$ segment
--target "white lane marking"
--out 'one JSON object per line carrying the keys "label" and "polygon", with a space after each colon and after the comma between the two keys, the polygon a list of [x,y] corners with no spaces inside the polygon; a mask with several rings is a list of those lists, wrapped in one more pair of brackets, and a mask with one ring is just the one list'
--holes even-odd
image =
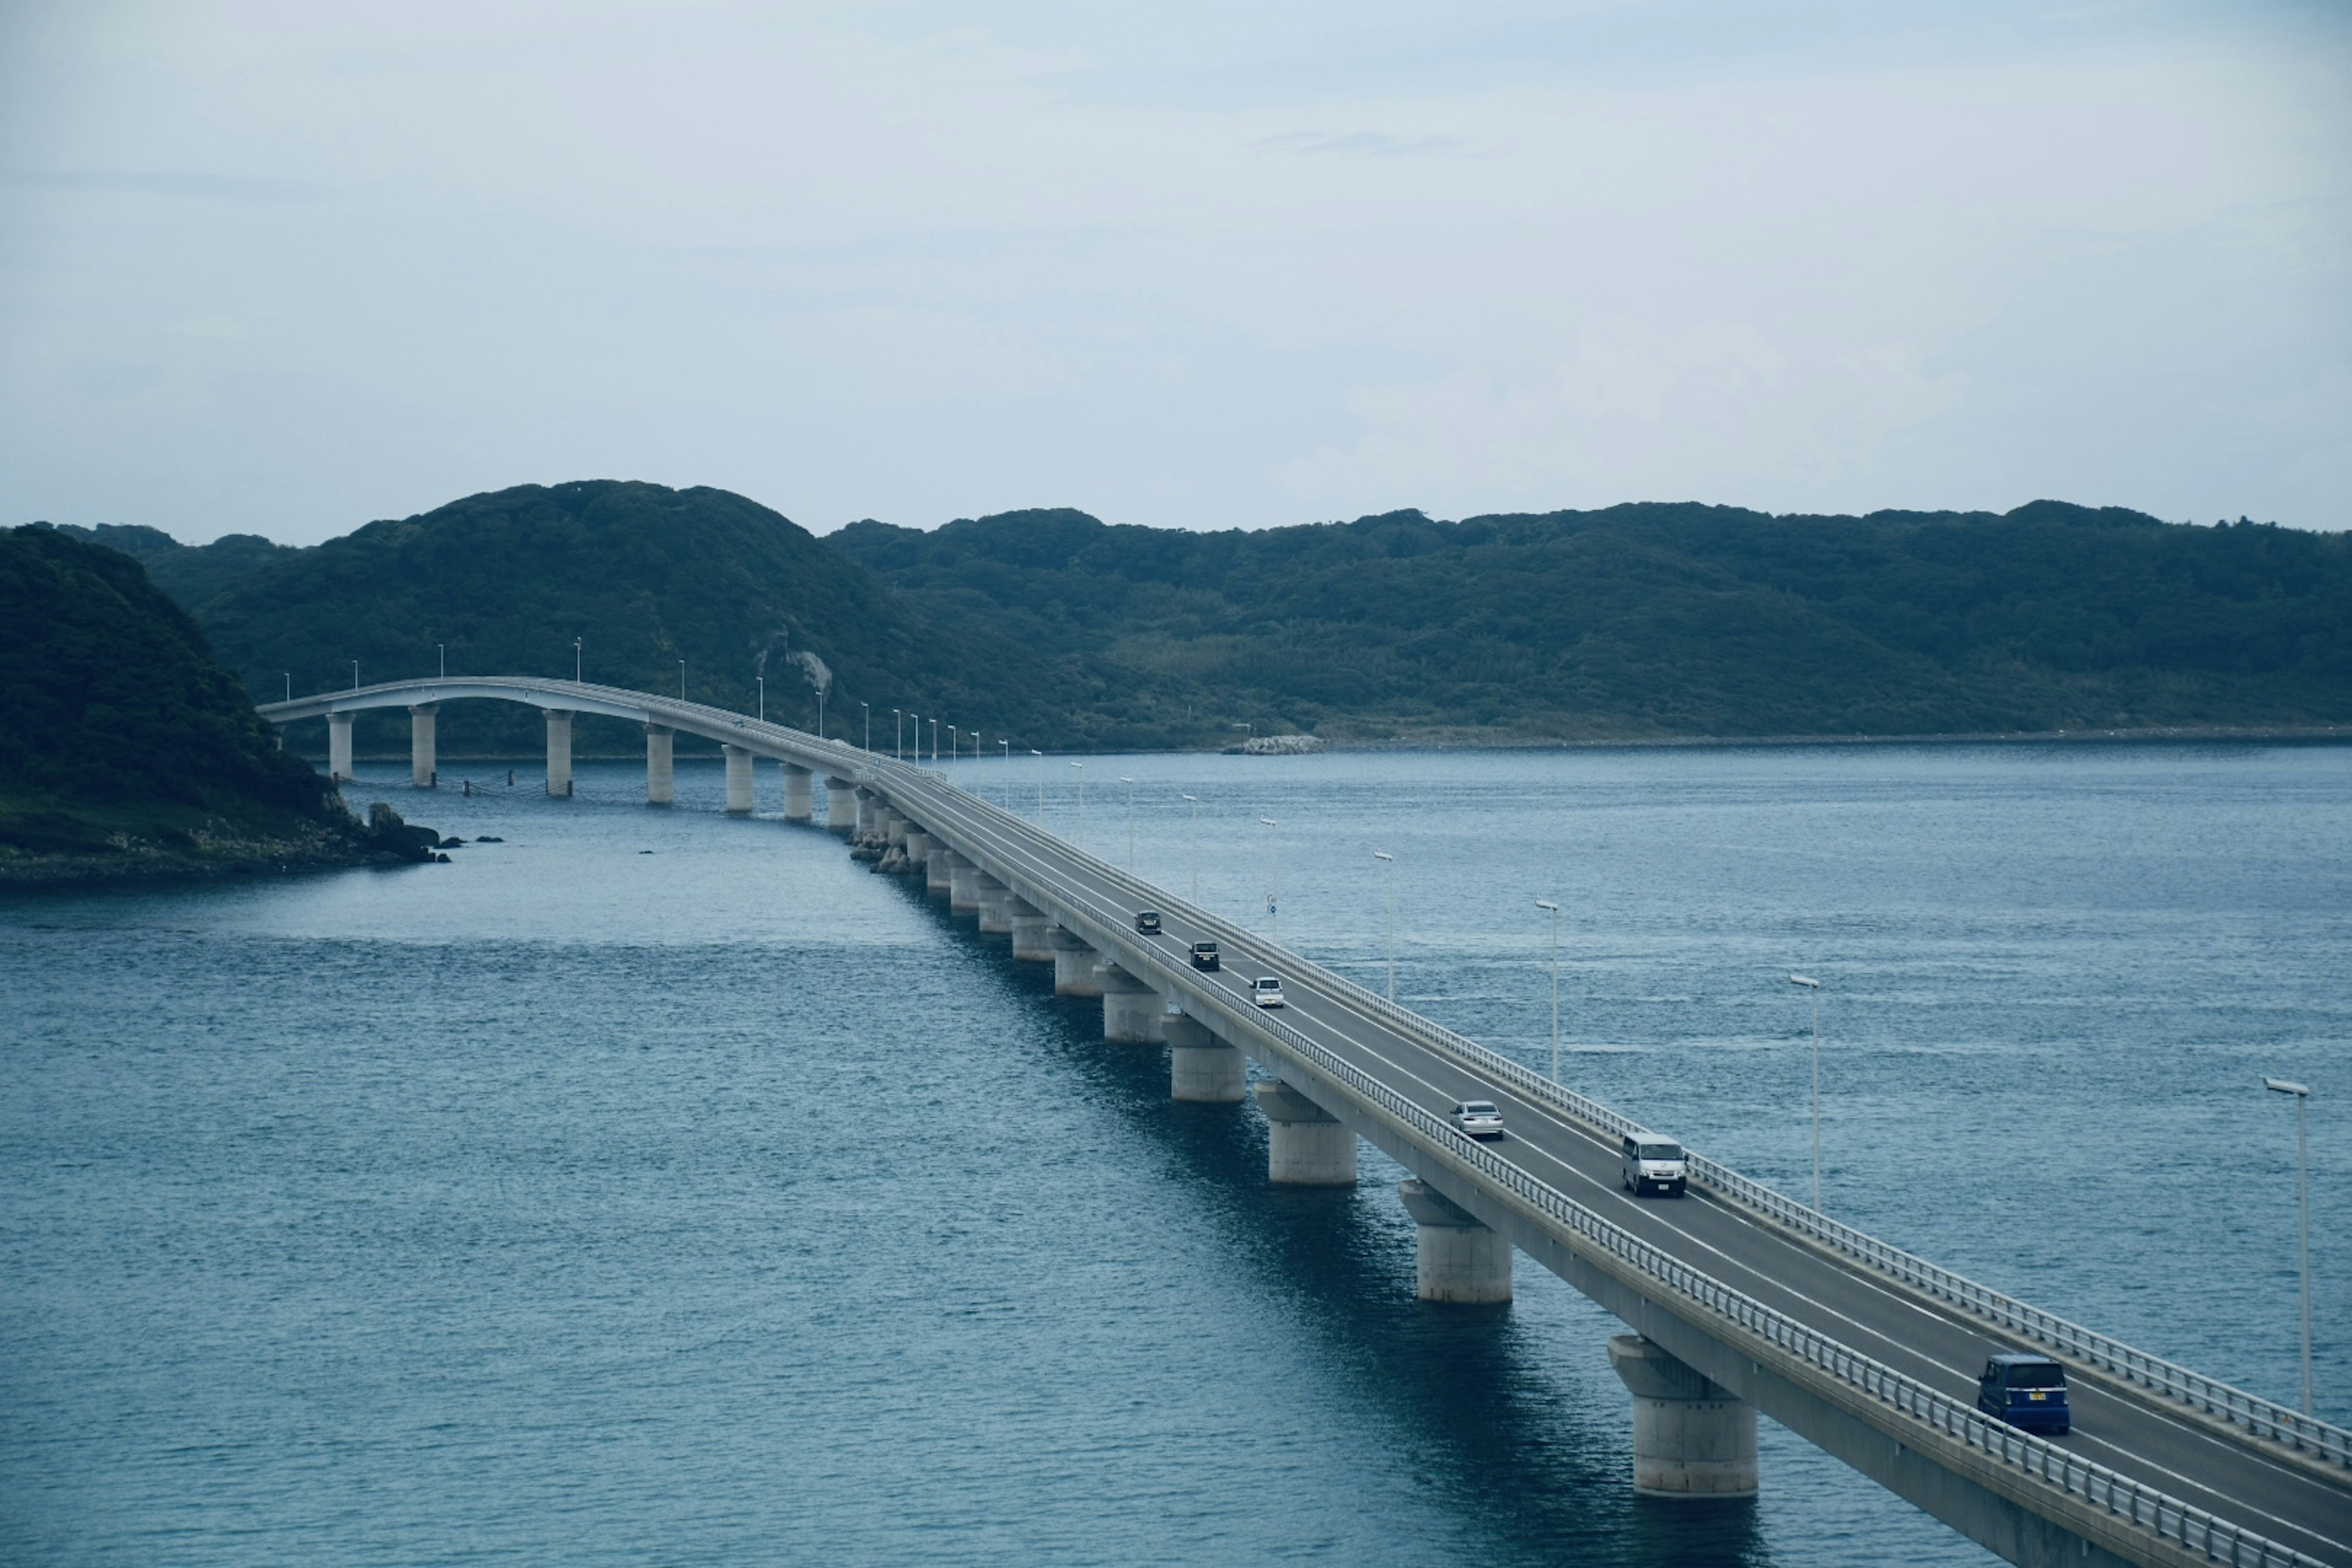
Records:
{"label": "white lane marking", "polygon": [[[1633,1212],[1784,1296],[1801,1302],[1880,1342],[1915,1363],[1933,1369],[1958,1384],[1973,1384],[1966,1371],[1938,1361],[1932,1352],[1918,1349],[1797,1289],[1650,1210],[1635,1206]],[[1472,1067],[1445,1061],[1442,1054],[1411,1041],[1316,984],[1311,974],[1300,987],[1307,995],[1336,1011],[1346,1023],[1360,1023],[1382,1039],[1411,1047],[1538,1120],[1591,1147],[1605,1159],[1610,1149],[1596,1134],[1549,1108],[1505,1088],[1489,1088]],[[1830,1268],[1879,1299],[1964,1334],[1983,1334],[1983,1330],[1935,1310],[1854,1270],[1806,1252],[1766,1227],[1750,1223],[1737,1210],[1717,1203],[1715,1210],[1811,1268]],[[1332,1020],[1302,1008],[1296,1017],[1317,1027],[1328,1050],[1370,1058],[1444,1100],[1459,1099]],[[2226,1504],[2342,1550],[2345,1544],[2193,1479],[2105,1438],[2084,1432],[2082,1438],[2132,1464],[2167,1477]],[[1001,853],[1026,861],[1043,876],[1059,874],[1065,892],[1076,892],[1093,915],[1124,907],[1108,901],[1109,890],[1071,874],[1082,868],[1055,868],[1033,850],[1004,843],[1000,835],[967,820],[967,830],[997,845]],[[2288,1479],[2308,1484],[2312,1479],[2259,1453],[2223,1443],[2219,1436],[2179,1421],[2168,1413],[2100,1391],[2105,1400],[2137,1415],[2152,1416],[2173,1430],[2210,1441],[2236,1458],[2250,1458]],[[1519,1145],[1593,1189],[1624,1202],[1622,1194],[1538,1142],[1522,1136]],[[1247,996],[1220,971],[1213,983],[1204,970],[1200,978],[1238,1003]],[[1514,1161],[1527,1174],[1543,1179],[1526,1161]],[[1261,964],[1281,968],[1281,962],[1253,954]]]}

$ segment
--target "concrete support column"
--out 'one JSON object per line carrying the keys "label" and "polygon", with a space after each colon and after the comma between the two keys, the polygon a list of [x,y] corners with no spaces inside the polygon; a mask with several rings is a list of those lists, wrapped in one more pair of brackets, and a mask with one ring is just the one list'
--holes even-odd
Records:
{"label": "concrete support column", "polygon": [[352,713],[331,712],[327,715],[330,747],[330,777],[337,783],[346,782],[352,778]]}
{"label": "concrete support column", "polygon": [[647,723],[645,727],[646,749],[646,789],[648,805],[672,805],[675,799],[674,765],[674,731],[668,727]]}
{"label": "concrete support column", "polygon": [[913,867],[919,871],[926,866],[932,846],[932,840],[919,826],[911,822],[904,822],[902,830],[896,831],[895,836]]}
{"label": "concrete support column", "polygon": [[1103,994],[1102,978],[1097,970],[1098,958],[1093,948],[1080,938],[1055,924],[1049,937],[1055,966],[1055,994],[1062,995],[1092,997]]}
{"label": "concrete support column", "polygon": [[572,765],[572,724],[574,714],[569,710],[548,709],[544,713],[547,740],[547,790],[550,796],[569,797],[573,794]]}
{"label": "concrete support column", "polygon": [[1639,1334],[1612,1336],[1608,1345],[1612,1364],[1633,1397],[1634,1489],[1641,1494],[1671,1499],[1703,1500],[1753,1497],[1759,1485],[1755,1408]]}
{"label": "concrete support column", "polygon": [[1164,1016],[1159,1020],[1161,1035],[1169,1044],[1171,1100],[1182,1102],[1224,1104],[1238,1103],[1246,1096],[1246,1063],[1242,1052],[1189,1016]]}
{"label": "concrete support column", "polygon": [[975,877],[979,930],[987,934],[1009,934],[1013,928],[1009,905],[1011,895],[1005,885],[982,872]]}
{"label": "concrete support column", "polygon": [[1164,1006],[1161,996],[1144,981],[1108,963],[1100,967],[1105,1040],[1124,1043],[1158,1043],[1166,1037],[1160,1029]]}
{"label": "concrete support column", "polygon": [[1400,1184],[1400,1195],[1418,1227],[1416,1291],[1419,1300],[1486,1305],[1512,1300],[1512,1249],[1508,1241],[1418,1179],[1409,1179]]}
{"label": "concrete support column", "polygon": [[436,763],[436,728],[437,704],[412,705],[408,710],[412,726],[412,784],[419,788],[435,787],[437,782]]}
{"label": "concrete support column", "polygon": [[926,889],[929,894],[945,897],[951,892],[950,860],[952,852],[936,837],[931,837],[925,862]]}
{"label": "concrete support column", "polygon": [[813,819],[814,787],[811,770],[785,762],[782,766],[784,788],[784,816],[788,821],[807,822]]}
{"label": "concrete support column", "polygon": [[950,904],[951,914],[977,914],[979,906],[977,879],[979,873],[977,866],[961,854],[951,851],[947,856],[950,881]]}
{"label": "concrete support column", "polygon": [[877,801],[866,790],[860,788],[854,793],[856,815],[854,837],[863,839],[872,837],[877,827]]}
{"label": "concrete support column", "polygon": [[730,814],[744,815],[753,811],[754,758],[748,749],[722,742],[726,772],[726,810]]}
{"label": "concrete support column", "polygon": [[1269,1125],[1268,1179],[1276,1185],[1343,1186],[1355,1184],[1358,1179],[1358,1150],[1355,1133],[1288,1084],[1277,1080],[1260,1080],[1251,1089]]}
{"label": "concrete support column", "polygon": [[1006,908],[1013,941],[1013,957],[1020,961],[1055,963],[1054,933],[1059,929],[1053,919],[1019,898],[1007,893]]}
{"label": "concrete support column", "polygon": [[828,775],[826,782],[828,800],[827,826],[829,829],[845,831],[855,827],[854,784],[849,779]]}

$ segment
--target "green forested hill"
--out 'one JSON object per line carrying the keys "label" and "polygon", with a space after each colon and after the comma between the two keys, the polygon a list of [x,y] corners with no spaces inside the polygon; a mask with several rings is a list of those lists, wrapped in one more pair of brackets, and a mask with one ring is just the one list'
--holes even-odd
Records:
{"label": "green forested hill", "polygon": [[1179,686],[1221,718],[1339,736],[1530,737],[1907,733],[2123,727],[2338,724],[2352,721],[2352,540],[2258,525],[2192,529],[2124,511],[2042,502],[2009,513],[1785,517],[1689,504],[1438,521],[1407,511],[1337,525],[1208,533],[1108,526],[1078,511],[1031,511],[960,521],[927,533],[867,521],[832,539],[945,622],[1010,627],[1032,646]]}
{"label": "green forested hill", "polygon": [[0,532],[0,880],[45,879],[106,861],[110,869],[194,869],[205,864],[347,863],[377,858],[384,846],[372,844],[310,764],[283,752],[233,675],[217,664],[189,615],[151,584],[135,559],[42,527]]}
{"label": "green forested hill", "polygon": [[[859,701],[872,703],[882,744],[895,707],[1045,747],[1213,745],[1241,724],[1360,740],[1479,741],[2352,724],[2352,539],[2247,523],[2192,529],[2126,511],[2040,502],[2011,512],[1782,516],[1691,504],[1435,521],[1416,512],[1254,532],[1116,528],[1073,510],[1012,512],[921,531],[864,521],[822,540],[756,503],[722,490],[598,481],[495,491],[298,552],[245,535],[187,550],[146,529],[103,530],[193,610],[257,696],[334,687],[434,670],[443,644],[451,673],[571,673],[575,636],[589,679],[674,691],[683,657],[691,697],[749,710],[763,668],[771,717],[812,723],[814,696],[791,657],[812,653],[834,672],[830,731],[855,740]],[[445,754],[538,747],[534,715],[486,703],[450,709],[441,721]],[[404,746],[399,718],[362,721],[362,746]],[[634,749],[636,737],[583,723],[583,745]]]}
{"label": "green forested hill", "polygon": [[[855,737],[863,700],[887,720],[894,706],[1000,728],[1017,721],[1032,733],[1056,722],[1057,682],[1023,676],[1034,662],[1023,647],[983,626],[946,639],[872,573],[770,510],[727,491],[610,481],[586,481],[479,494],[409,519],[375,522],[321,546],[268,560],[192,605],[224,656],[258,695],[316,691],[364,682],[436,672],[445,651],[448,673],[573,674],[575,637],[585,679],[644,689],[677,691],[682,658],[687,696],[751,711],[763,677],[769,717],[814,728],[816,689],[805,654],[832,675],[827,729],[837,738]],[[440,722],[444,752],[530,749],[541,743],[535,714],[501,704],[464,704],[447,710]],[[383,715],[362,720],[360,745],[404,745],[404,719]],[[583,719],[583,746],[640,746],[642,738]],[[173,563],[150,561],[167,582]]]}

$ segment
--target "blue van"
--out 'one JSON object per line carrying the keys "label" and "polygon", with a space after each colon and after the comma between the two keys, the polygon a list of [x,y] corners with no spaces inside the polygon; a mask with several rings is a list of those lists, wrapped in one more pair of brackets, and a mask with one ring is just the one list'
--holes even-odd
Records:
{"label": "blue van", "polygon": [[1979,1408],[1986,1414],[2021,1429],[2049,1436],[2063,1436],[2072,1429],[2064,1369],[2059,1362],[2043,1355],[2013,1352],[1991,1355],[1979,1380]]}

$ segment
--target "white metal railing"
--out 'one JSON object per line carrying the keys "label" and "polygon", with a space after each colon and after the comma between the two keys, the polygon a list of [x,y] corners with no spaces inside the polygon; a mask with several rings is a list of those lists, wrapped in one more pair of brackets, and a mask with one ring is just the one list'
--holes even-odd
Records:
{"label": "white metal railing", "polygon": [[[2321,1568],[2315,1559],[1996,1420],[1734,1289],[1595,1213],[1499,1156],[1279,1018],[1261,1015],[1253,1021],[1306,1065],[1339,1083],[1370,1110],[1581,1241],[1637,1270],[1684,1300],[1789,1354],[1885,1406],[2046,1485],[2212,1561],[2237,1568]],[[1041,882],[1053,875],[1039,850],[1076,858],[1097,878],[1175,908],[1242,944],[1262,945],[1260,939],[1110,866],[935,776],[917,774],[918,787],[947,794],[959,809],[986,813],[973,825],[1029,862]],[[1620,1133],[1637,1129],[1632,1121],[1326,972],[1316,978],[1381,1020],[1604,1129]],[[1155,952],[1139,946],[1119,960],[1157,973],[1172,991],[1190,987],[1195,977]],[[1755,1192],[1789,1203],[1768,1188],[1736,1177]],[[888,777],[878,763],[866,776]]]}

